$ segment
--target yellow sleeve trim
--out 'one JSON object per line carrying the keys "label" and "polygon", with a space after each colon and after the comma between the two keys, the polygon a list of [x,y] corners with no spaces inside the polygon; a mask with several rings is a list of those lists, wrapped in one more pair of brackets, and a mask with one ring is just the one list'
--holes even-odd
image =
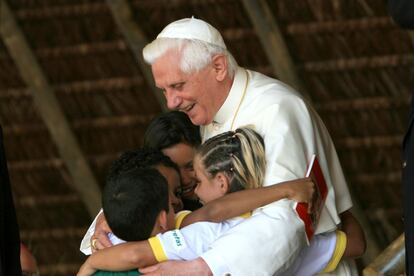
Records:
{"label": "yellow sleeve trim", "polygon": [[158,262],[160,262],[168,260],[168,258],[166,255],[161,243],[159,239],[155,236],[156,237],[151,237],[148,241],[155,257]]}
{"label": "yellow sleeve trim", "polygon": [[187,215],[191,213],[191,211],[185,210],[184,211],[180,211],[180,212],[176,214],[175,219],[175,229],[179,229],[184,219]]}
{"label": "yellow sleeve trim", "polygon": [[347,238],[345,233],[337,229],[336,234],[336,244],[335,249],[333,255],[331,259],[323,271],[321,271],[325,273],[334,271],[337,267],[342,258],[343,255],[345,251],[347,242]]}
{"label": "yellow sleeve trim", "polygon": [[246,219],[251,217],[252,216],[252,212],[247,212],[239,216]]}

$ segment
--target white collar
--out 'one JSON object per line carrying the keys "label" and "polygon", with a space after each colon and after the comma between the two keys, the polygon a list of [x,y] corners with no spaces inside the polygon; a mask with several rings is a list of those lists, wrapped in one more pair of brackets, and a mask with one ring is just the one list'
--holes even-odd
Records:
{"label": "white collar", "polygon": [[216,114],[213,119],[213,123],[218,124],[223,124],[234,116],[237,108],[242,98],[246,83],[247,79],[247,70],[241,67],[238,67],[235,74],[232,86],[227,97],[225,101]]}

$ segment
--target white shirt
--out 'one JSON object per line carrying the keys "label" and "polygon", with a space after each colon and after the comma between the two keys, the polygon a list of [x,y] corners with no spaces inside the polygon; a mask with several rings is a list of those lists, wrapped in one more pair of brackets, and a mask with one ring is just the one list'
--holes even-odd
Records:
{"label": "white shirt", "polygon": [[[313,154],[317,154],[328,188],[328,193],[325,207],[321,215],[320,221],[315,234],[333,231],[340,222],[338,214],[353,207],[345,179],[331,138],[325,126],[315,111],[291,88],[281,82],[256,72],[238,68],[228,97],[214,118],[212,123],[201,128],[202,137],[204,141],[212,136],[247,125],[254,125],[256,131],[264,137],[267,163],[265,182],[264,186],[305,176],[307,164]],[[216,275],[215,267],[220,268],[225,263],[229,268],[228,274],[237,275],[266,275],[279,274],[286,270],[292,263],[306,243],[304,225],[298,218],[294,209],[296,203],[288,200],[281,200],[265,207],[257,209],[252,218],[234,227],[225,235],[219,238],[211,245],[212,249],[202,255],[212,271]],[[247,87],[243,101],[241,101],[246,83]],[[240,107],[237,116],[234,115],[240,103]]]}
{"label": "white shirt", "polygon": [[[168,260],[193,260],[209,249],[211,244],[220,236],[224,235],[230,229],[249,217],[247,214],[243,216],[229,219],[220,223],[206,222],[198,222],[187,226],[181,229],[177,229],[158,234],[154,237],[150,238],[149,242],[155,257],[158,262],[162,262]],[[305,247],[293,264],[282,276],[305,276],[314,275],[322,271],[331,262],[333,267],[337,266],[337,260],[333,260],[337,247],[337,235],[334,231],[330,233],[317,235],[311,240],[310,245]],[[114,246],[115,245],[126,242],[117,237],[113,234],[109,232],[108,236]],[[341,260],[346,243],[346,239],[341,249],[337,254],[336,258]],[[224,265],[218,274],[224,274],[229,269]]]}
{"label": "white shirt", "polygon": [[[226,233],[230,229],[245,219],[242,217],[237,217],[218,223],[208,222],[204,221],[195,223],[187,226],[181,229],[177,229],[160,234],[150,239],[150,243],[157,261],[161,262],[167,260],[192,260],[198,257],[203,253],[208,250],[210,245],[220,236]],[[224,265],[220,270],[224,272],[229,269]]]}
{"label": "white shirt", "polygon": [[[181,229],[178,229],[159,234],[149,240],[153,252],[157,261],[162,262],[168,260],[192,260],[197,258],[210,248],[210,245],[220,236],[225,235],[228,230],[245,220],[241,217],[237,217],[220,223],[204,222],[200,222],[192,224]],[[341,249],[337,250],[337,234],[334,232],[324,234],[316,235],[311,241],[309,246],[306,246],[294,263],[283,275],[288,276],[294,275],[297,276],[305,276],[314,275],[322,271],[327,267],[328,263],[333,267],[337,266],[338,260],[342,258],[346,243],[346,237]],[[215,274],[224,274],[229,269],[225,266],[218,272],[217,270]]]}

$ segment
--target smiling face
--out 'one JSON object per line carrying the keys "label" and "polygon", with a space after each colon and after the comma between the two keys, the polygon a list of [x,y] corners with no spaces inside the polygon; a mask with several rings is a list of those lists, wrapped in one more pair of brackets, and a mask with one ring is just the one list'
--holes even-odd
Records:
{"label": "smiling face", "polygon": [[[225,81],[227,76],[227,67],[222,68],[227,65],[223,56],[219,56],[215,58],[212,63],[197,72],[189,73],[184,73],[180,68],[180,54],[175,48],[168,51],[156,60],[152,65],[152,71],[156,86],[162,90],[167,101],[167,105],[169,109],[185,112],[189,117],[193,124],[198,125],[206,125],[212,122],[214,116],[224,102],[230,89],[229,82]],[[218,62],[214,62],[216,58]]]}
{"label": "smiling face", "polygon": [[198,198],[197,197],[194,192],[194,190],[197,184],[196,181],[193,168],[193,160],[195,152],[195,148],[187,143],[179,143],[162,150],[162,152],[172,160],[179,168],[181,176],[182,193],[182,197],[186,199],[190,199],[194,200]]}
{"label": "smiling face", "polygon": [[166,178],[168,185],[169,195],[169,199],[172,205],[175,212],[182,210],[183,206],[183,204],[179,195],[180,193],[181,195],[181,185],[179,175],[177,171],[172,168],[161,165],[160,165],[155,168]]}
{"label": "smiling face", "polygon": [[221,173],[217,174],[213,177],[206,172],[204,166],[197,155],[194,159],[194,169],[198,184],[195,190],[196,195],[199,197],[201,203],[205,204],[226,194],[228,186],[228,182],[223,182],[225,176]]}

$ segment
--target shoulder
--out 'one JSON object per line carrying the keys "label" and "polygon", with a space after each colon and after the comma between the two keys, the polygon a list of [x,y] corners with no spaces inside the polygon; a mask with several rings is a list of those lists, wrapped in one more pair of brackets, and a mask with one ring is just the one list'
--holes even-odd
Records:
{"label": "shoulder", "polygon": [[305,100],[303,98],[297,91],[288,85],[276,79],[269,77],[257,72],[252,71],[248,71],[250,77],[248,89],[248,93],[246,96],[246,101],[252,104],[259,105],[263,108],[269,107],[277,105],[288,106],[295,106],[299,105],[306,106]]}

